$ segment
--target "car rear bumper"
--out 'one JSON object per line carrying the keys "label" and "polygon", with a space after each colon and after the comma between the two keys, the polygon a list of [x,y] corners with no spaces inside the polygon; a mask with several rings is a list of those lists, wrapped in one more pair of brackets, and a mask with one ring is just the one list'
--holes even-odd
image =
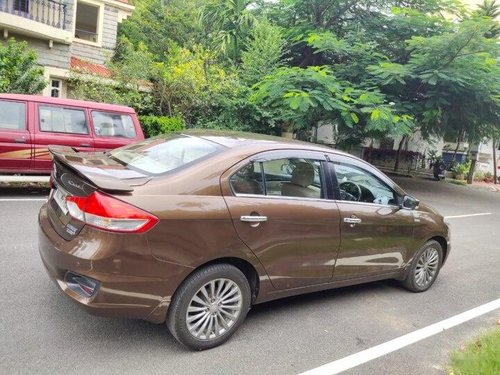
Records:
{"label": "car rear bumper", "polygon": [[[41,209],[39,215],[39,250],[42,261],[50,277],[67,296],[91,314],[102,316],[142,319],[155,323],[164,323],[171,296],[180,282],[180,276],[190,270],[182,266],[159,262],[147,253],[147,241],[143,238],[131,238],[125,244],[122,238],[116,237],[120,242],[114,244],[115,250],[109,250],[114,245],[112,240],[96,244],[98,236],[92,236],[93,228],[84,228],[78,237],[71,241],[64,240],[53,228],[47,214],[47,203]],[[69,286],[65,278],[68,272],[90,278],[99,282],[95,292],[90,298],[79,293]],[[140,248],[142,252],[129,253],[132,248]],[[90,251],[91,246],[95,249]]]}

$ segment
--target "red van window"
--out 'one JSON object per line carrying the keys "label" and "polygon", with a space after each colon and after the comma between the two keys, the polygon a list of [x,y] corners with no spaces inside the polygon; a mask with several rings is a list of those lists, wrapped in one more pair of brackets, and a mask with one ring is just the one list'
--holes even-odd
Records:
{"label": "red van window", "polygon": [[39,122],[40,130],[44,132],[56,132],[78,134],[89,134],[85,113],[83,110],[78,110],[59,107],[47,106],[39,106]]}
{"label": "red van window", "polygon": [[134,124],[130,115],[123,114],[109,113],[97,111],[92,111],[92,117],[96,136],[103,137],[113,137],[136,138],[136,133]]}
{"label": "red van window", "polygon": [[26,119],[25,121],[26,113],[25,105],[24,103],[5,101],[0,101],[0,128],[4,129],[15,130],[26,130]]}

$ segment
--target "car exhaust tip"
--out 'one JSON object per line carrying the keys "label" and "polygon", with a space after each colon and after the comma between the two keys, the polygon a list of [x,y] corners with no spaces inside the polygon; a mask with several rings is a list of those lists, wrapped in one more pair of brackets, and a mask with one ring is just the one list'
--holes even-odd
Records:
{"label": "car exhaust tip", "polygon": [[68,288],[81,296],[86,298],[90,298],[94,296],[97,292],[99,287],[99,282],[93,279],[68,271],[65,276],[64,280]]}

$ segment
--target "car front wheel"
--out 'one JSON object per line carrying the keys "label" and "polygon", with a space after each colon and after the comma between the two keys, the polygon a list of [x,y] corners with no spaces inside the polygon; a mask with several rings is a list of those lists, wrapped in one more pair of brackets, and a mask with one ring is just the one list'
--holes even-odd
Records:
{"label": "car front wheel", "polygon": [[244,320],[250,307],[251,291],[246,277],[239,269],[229,264],[214,264],[198,270],[188,277],[175,293],[167,317],[167,324],[170,331],[178,341],[187,347],[196,350],[202,350],[212,348],[225,342],[234,333]]}
{"label": "car front wheel", "polygon": [[403,282],[404,286],[411,291],[416,292],[421,292],[425,291],[431,287],[438,275],[442,264],[443,252],[441,245],[436,240],[431,240],[419,249],[412,262],[406,278]]}

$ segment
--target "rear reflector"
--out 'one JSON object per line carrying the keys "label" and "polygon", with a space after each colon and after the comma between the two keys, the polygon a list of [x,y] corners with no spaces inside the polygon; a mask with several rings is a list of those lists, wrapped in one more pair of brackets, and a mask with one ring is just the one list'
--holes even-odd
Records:
{"label": "rear reflector", "polygon": [[110,196],[100,193],[96,191],[87,197],[67,196],[66,201],[69,213],[74,218],[94,227],[105,230],[115,232],[142,233],[148,231],[159,221],[157,217],[149,213],[127,203]]}

